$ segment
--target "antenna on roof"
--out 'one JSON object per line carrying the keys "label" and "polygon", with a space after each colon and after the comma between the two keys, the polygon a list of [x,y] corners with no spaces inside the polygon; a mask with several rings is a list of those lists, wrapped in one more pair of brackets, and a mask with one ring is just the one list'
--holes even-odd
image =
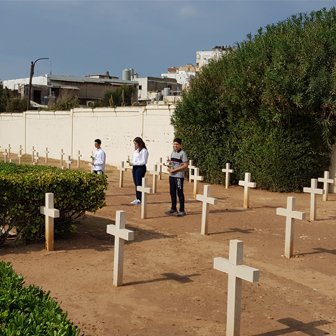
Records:
{"label": "antenna on roof", "polygon": [[50,75],[52,75],[52,61],[50,59]]}

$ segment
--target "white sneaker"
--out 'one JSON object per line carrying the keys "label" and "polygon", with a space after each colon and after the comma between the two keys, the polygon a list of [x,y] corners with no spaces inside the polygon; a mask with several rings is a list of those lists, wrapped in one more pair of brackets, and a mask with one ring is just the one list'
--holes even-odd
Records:
{"label": "white sneaker", "polygon": [[141,201],[137,199],[133,201],[130,203],[133,205],[141,204]]}

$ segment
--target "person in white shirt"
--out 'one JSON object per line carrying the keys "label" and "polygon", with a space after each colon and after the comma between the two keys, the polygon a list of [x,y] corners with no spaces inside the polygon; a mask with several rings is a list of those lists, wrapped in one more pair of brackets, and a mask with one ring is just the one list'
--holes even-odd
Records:
{"label": "person in white shirt", "polygon": [[101,141],[100,139],[96,139],[95,142],[95,148],[97,148],[97,149],[94,156],[94,161],[92,162],[93,168],[93,173],[99,174],[103,174],[105,169],[106,156],[105,152],[101,149]]}
{"label": "person in white shirt", "polygon": [[145,176],[146,172],[146,165],[148,160],[148,156],[149,154],[144,142],[140,137],[136,137],[133,142],[134,142],[135,149],[132,160],[129,164],[134,167],[133,168],[132,173],[136,191],[136,199],[130,203],[134,205],[139,204],[141,204],[141,192],[137,191],[137,186],[143,185],[142,184],[142,178]]}

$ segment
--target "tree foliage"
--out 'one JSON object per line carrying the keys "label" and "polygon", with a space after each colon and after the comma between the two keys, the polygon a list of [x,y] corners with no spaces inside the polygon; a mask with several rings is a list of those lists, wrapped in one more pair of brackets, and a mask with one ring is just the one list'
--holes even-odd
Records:
{"label": "tree foliage", "polygon": [[26,111],[27,105],[27,100],[26,98],[22,99],[17,97],[13,97],[13,93],[7,88],[3,88],[3,86],[1,82],[0,85],[0,112],[21,112]]}
{"label": "tree foliage", "polygon": [[136,90],[137,89],[133,86],[125,85],[122,86],[117,88],[116,90],[112,91],[107,91],[102,99],[98,101],[93,104],[93,107],[106,107],[127,106],[131,106],[133,102],[133,96]]}
{"label": "tree foliage", "polygon": [[336,73],[336,9],[332,8],[306,14],[295,15],[282,22],[261,28],[255,36],[249,35],[245,41],[237,45],[236,50],[203,68],[199,74],[190,84],[189,90],[183,93],[183,100],[177,107],[172,121],[177,133],[184,141],[183,146],[208,181],[217,183],[225,181],[221,170],[227,162],[231,162],[235,171],[232,175],[233,182],[243,178],[244,172],[251,172],[259,187],[275,191],[298,191],[314,177],[320,176],[329,166],[331,149],[335,141]]}

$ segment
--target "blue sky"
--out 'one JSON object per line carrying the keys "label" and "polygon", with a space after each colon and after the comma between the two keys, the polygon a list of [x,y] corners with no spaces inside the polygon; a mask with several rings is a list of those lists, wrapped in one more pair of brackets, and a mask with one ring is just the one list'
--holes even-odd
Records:
{"label": "blue sky", "polygon": [[[47,1],[6,1],[0,0],[0,11],[1,35],[0,42],[0,80],[29,77],[30,62],[42,57],[50,57],[53,74],[82,76],[110,71],[110,75],[121,77],[122,71],[125,67],[133,67],[140,77],[158,76],[167,71],[168,67],[195,63],[196,51],[209,50],[216,45],[232,45],[245,39],[248,33],[255,34],[260,27],[283,20],[294,14],[336,6],[336,1],[192,1],[171,0],[167,1]],[[50,73],[51,67],[49,60],[36,63],[35,75]]]}

